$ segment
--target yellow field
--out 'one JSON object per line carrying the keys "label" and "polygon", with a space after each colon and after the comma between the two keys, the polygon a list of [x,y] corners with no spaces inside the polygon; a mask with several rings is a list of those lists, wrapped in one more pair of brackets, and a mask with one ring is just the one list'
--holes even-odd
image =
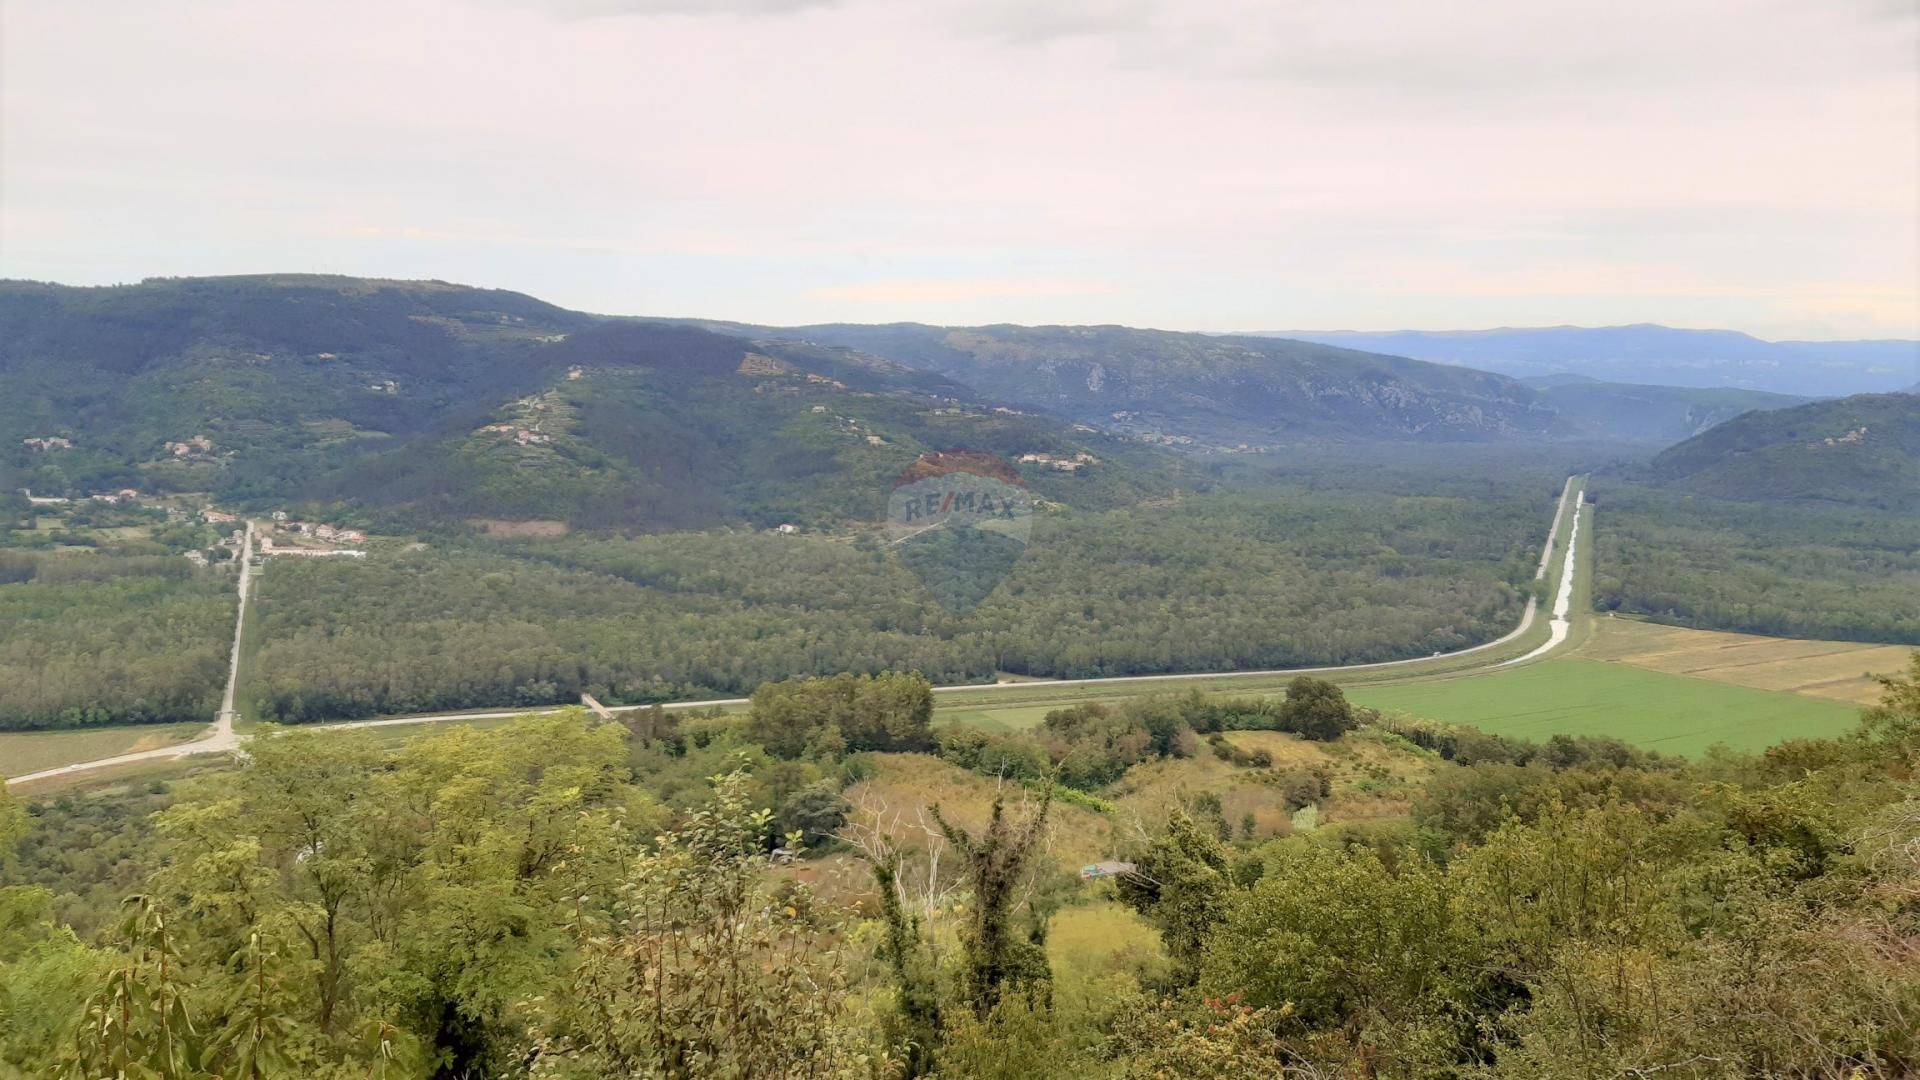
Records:
{"label": "yellow field", "polygon": [[[893,837],[904,844],[924,843],[924,835],[919,832],[921,812],[937,803],[950,823],[978,834],[987,825],[997,782],[930,756],[907,754],[875,754],[875,775],[849,788],[843,795],[857,808],[884,808],[888,818],[900,817]],[[1113,857],[1115,823],[1091,811],[1056,801],[1049,813],[1052,826],[1048,831],[1049,861],[1063,869],[1077,870],[1080,866]],[[1016,813],[1027,793],[1017,784],[1008,783],[1004,789],[1009,813]]]}
{"label": "yellow field", "polygon": [[1647,669],[1768,690],[1820,697],[1860,705],[1875,704],[1882,691],[1872,675],[1903,672],[1913,651],[1912,647],[1848,642],[1786,639],[1674,627],[1627,619],[1595,618],[1596,634],[1579,652],[1584,658],[1629,664]]}

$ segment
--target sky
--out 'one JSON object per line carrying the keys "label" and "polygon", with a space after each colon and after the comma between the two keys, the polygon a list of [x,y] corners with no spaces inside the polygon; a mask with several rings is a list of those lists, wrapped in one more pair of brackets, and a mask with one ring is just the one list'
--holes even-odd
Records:
{"label": "sky", "polygon": [[1920,0],[1005,0],[0,0],[0,276],[96,285],[159,276],[294,271],[437,279],[520,290],[575,309],[764,322],[1110,323],[1198,330],[1463,328],[1645,322],[1740,329],[1768,338],[1920,337]]}

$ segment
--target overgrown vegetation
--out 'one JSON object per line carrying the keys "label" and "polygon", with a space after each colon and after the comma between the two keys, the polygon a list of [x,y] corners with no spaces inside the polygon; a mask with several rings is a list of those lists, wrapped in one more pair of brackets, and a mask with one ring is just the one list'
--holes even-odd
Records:
{"label": "overgrown vegetation", "polygon": [[[1056,814],[1049,784],[1001,789],[989,808],[826,806],[826,797],[869,773],[868,756],[811,736],[776,756],[752,741],[756,719],[643,712],[595,726],[582,715],[529,719],[489,732],[450,728],[385,752],[360,736],[295,732],[255,740],[244,765],[164,789],[24,806],[0,797],[0,1075],[215,1077],[1583,1077],[1635,1074],[1733,1080],[1753,1076],[1892,1079],[1920,1067],[1920,654],[1884,701],[1843,739],[1783,743],[1758,756],[1730,752],[1694,764],[1635,752],[1610,740],[1557,739],[1544,745],[1429,727],[1335,732],[1327,748],[1360,740],[1433,764],[1408,817],[1356,818],[1268,841],[1225,836],[1205,802],[1138,823],[1111,883],[1069,883],[1050,854]],[[1175,717],[1236,733],[1225,719],[1328,709],[1327,697],[1308,685],[1277,705],[1170,699],[1121,714],[1063,710],[1051,736],[1108,748]],[[911,721],[917,694],[897,679],[791,684],[762,694],[759,727],[792,719],[816,735],[882,702],[907,702],[895,717]],[[1089,959],[1048,932],[1072,912],[1115,912],[1115,896],[1161,938],[1164,955],[1109,962],[1097,983],[1084,982]],[[64,866],[49,862],[115,802],[126,856]],[[868,860],[865,871],[810,851],[782,821],[797,806],[827,807],[844,824],[815,823],[819,848],[850,851]],[[109,891],[132,894],[115,918]]]}

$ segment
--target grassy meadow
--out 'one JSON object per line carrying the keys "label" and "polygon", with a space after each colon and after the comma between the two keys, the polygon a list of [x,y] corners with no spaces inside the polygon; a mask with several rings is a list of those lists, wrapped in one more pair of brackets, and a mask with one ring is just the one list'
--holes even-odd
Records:
{"label": "grassy meadow", "polygon": [[158,748],[191,739],[208,728],[206,724],[186,723],[182,724],[136,725],[74,730],[0,733],[0,776],[23,775],[78,762]]}
{"label": "grassy meadow", "polygon": [[1832,737],[1857,723],[1859,708],[1843,702],[1767,690],[1581,657],[1568,657],[1473,677],[1392,685],[1347,687],[1350,698],[1372,708],[1479,728],[1488,733],[1543,740],[1559,733],[1614,736],[1638,746],[1665,753],[1695,756],[1719,742],[1741,751],[1756,751],[1788,737]]}

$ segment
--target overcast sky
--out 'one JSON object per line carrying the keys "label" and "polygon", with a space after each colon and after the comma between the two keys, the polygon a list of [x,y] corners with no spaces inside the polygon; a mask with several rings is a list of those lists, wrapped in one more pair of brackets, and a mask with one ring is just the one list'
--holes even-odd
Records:
{"label": "overcast sky", "polygon": [[518,289],[572,307],[615,313],[696,315],[757,321],[1110,322],[1189,329],[1367,329],[1657,322],[1805,338],[1920,336],[1920,0],[1326,0],[706,0],[0,0],[0,274],[89,285],[150,277],[292,270],[438,279]]}

